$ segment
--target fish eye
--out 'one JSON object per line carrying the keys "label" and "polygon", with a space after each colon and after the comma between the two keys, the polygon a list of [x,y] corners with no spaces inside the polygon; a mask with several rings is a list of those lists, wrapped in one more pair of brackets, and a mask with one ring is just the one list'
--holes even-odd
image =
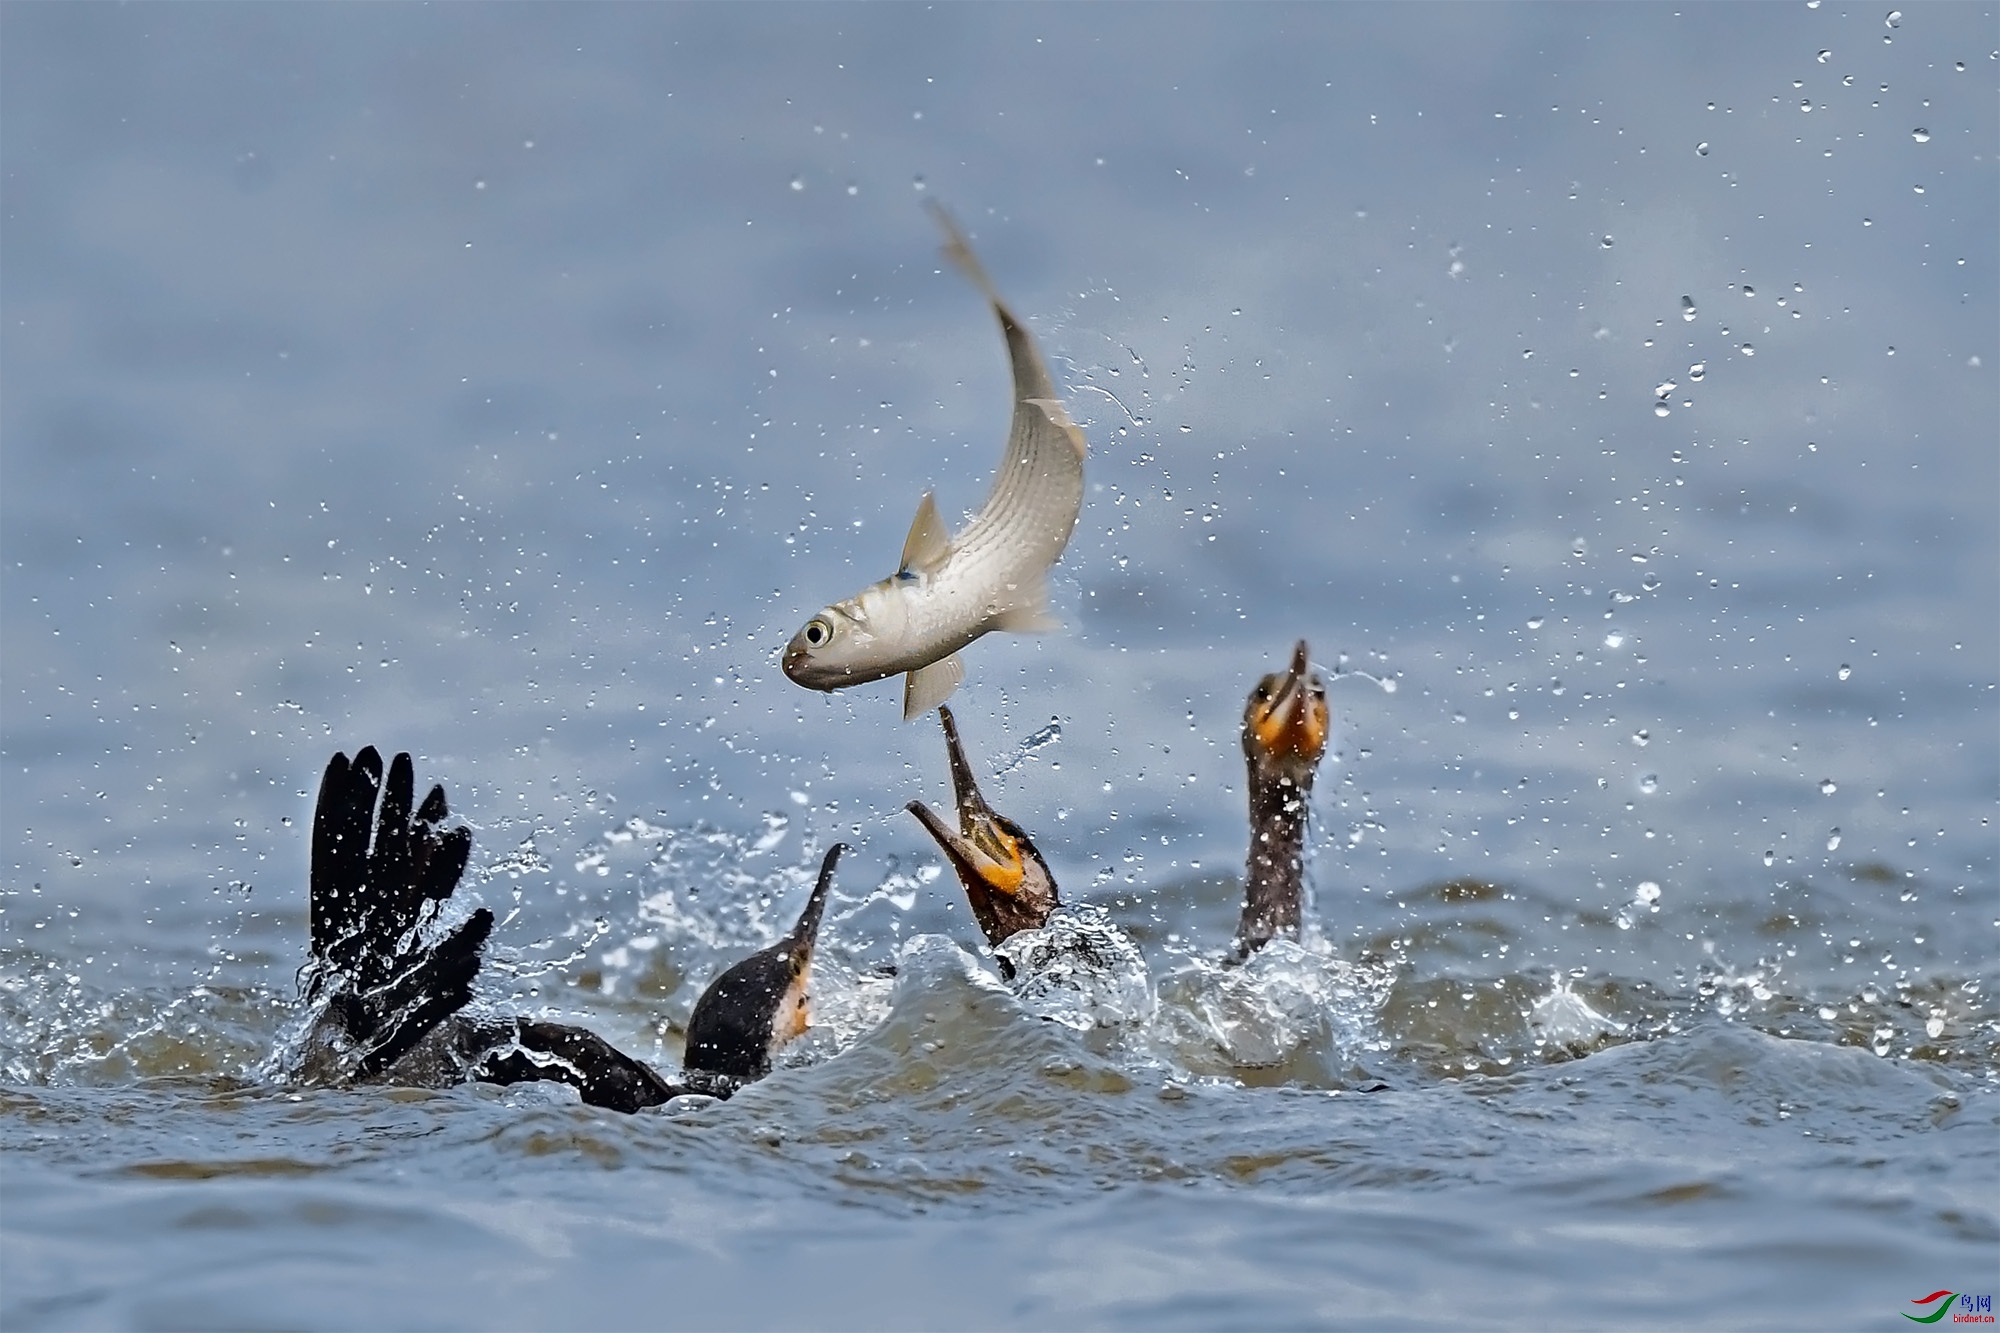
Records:
{"label": "fish eye", "polygon": [[804,627],[803,635],[808,645],[816,647],[826,644],[832,636],[832,628],[829,622],[823,618],[815,617]]}

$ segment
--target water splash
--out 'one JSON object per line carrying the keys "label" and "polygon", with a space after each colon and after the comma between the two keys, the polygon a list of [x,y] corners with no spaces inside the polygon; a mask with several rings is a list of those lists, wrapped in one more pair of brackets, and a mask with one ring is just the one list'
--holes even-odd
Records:
{"label": "water splash", "polygon": [[1558,976],[1551,991],[1534,1002],[1527,1017],[1538,1047],[1554,1046],[1573,1054],[1581,1054],[1610,1037],[1622,1036],[1629,1026],[1598,1012],[1572,990],[1567,977]]}
{"label": "water splash", "polygon": [[1143,1023],[1155,1014],[1156,1000],[1144,957],[1129,937],[1111,922],[1103,909],[1091,903],[1059,908],[1041,929],[1017,933],[994,948],[1014,971],[1013,992],[1036,1015],[1078,1030],[1112,1028]]}
{"label": "water splash", "polygon": [[1352,962],[1334,956],[1318,941],[1308,944],[1282,939],[1271,942],[1241,965],[1193,957],[1160,983],[1160,1012],[1155,1034],[1160,1046],[1177,1061],[1198,1073],[1281,1067],[1314,1046],[1324,1046],[1343,1064],[1381,1046],[1377,1022],[1395,981],[1397,965],[1383,960]]}
{"label": "water splash", "polygon": [[1007,760],[995,770],[995,778],[1005,777],[1020,768],[1030,758],[1042,751],[1060,743],[1062,736],[1061,718],[1052,717],[1050,723],[1039,729],[1021,741]]}

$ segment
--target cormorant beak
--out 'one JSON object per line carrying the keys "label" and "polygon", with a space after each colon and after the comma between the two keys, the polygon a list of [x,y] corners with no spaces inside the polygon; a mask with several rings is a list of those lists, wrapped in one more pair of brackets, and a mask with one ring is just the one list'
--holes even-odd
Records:
{"label": "cormorant beak", "polygon": [[1260,758],[1288,767],[1314,767],[1323,754],[1328,737],[1330,716],[1322,680],[1311,669],[1308,642],[1299,640],[1287,671],[1264,676],[1250,696],[1246,708],[1244,732],[1246,752],[1254,745]]}
{"label": "cormorant beak", "polygon": [[847,847],[836,843],[826,854],[814,888],[793,930],[780,941],[725,970],[703,993],[689,1018],[685,1062],[691,1081],[706,1090],[703,1078],[719,1078],[732,1086],[758,1078],[769,1071],[772,1053],[801,1034],[809,1027],[808,984],[811,963],[837,860]]}
{"label": "cormorant beak", "polygon": [[994,812],[980,793],[948,706],[940,706],[939,712],[946,739],[959,825],[955,831],[922,801],[911,801],[907,807],[941,848],[960,879],[975,914],[990,944],[996,944],[1022,929],[1040,928],[1058,902],[1056,885],[1046,863],[1024,831],[1011,820]]}
{"label": "cormorant beak", "polygon": [[809,1027],[808,986],[811,963],[837,863],[847,845],[836,843],[826,853],[813,890],[792,931],[773,949],[789,956],[792,980],[779,997],[771,1028],[771,1046],[773,1050],[803,1034]]}

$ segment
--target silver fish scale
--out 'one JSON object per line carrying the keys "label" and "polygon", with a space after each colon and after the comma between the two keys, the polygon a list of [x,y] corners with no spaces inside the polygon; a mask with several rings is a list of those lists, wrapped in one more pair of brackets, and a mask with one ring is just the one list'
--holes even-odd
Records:
{"label": "silver fish scale", "polygon": [[[1006,447],[986,501],[955,537],[947,537],[944,554],[873,585],[825,612],[830,630],[810,621],[787,648],[783,664],[788,676],[811,688],[836,689],[905,672],[912,674],[905,710],[940,702],[937,677],[919,694],[917,675],[1000,625],[1009,612],[1021,612],[1003,627],[1016,631],[1043,627],[1047,572],[1065,549],[1081,510],[1086,443],[1062,409],[1032,336],[1002,304],[954,223],[938,212],[950,242],[947,250],[987,296],[1003,328],[1013,379],[1013,408]],[[844,633],[843,621],[861,633]]]}

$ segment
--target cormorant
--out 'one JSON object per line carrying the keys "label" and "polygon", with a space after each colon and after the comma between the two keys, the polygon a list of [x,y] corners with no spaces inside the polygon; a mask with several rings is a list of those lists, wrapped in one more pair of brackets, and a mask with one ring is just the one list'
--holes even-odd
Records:
{"label": "cormorant", "polygon": [[501,1084],[554,1080],[575,1086],[587,1104],[630,1113],[689,1092],[723,1097],[770,1072],[773,1051],[806,1030],[809,968],[841,843],[829,849],[799,921],[784,939],[725,970],[699,998],[688,1023],[682,1080],[678,1085],[583,1027],[468,1010],[483,948],[495,921],[483,906],[448,930],[438,924],[469,860],[471,829],[443,827],[450,816],[441,785],[413,808],[414,770],[409,754],[398,753],[385,773],[374,747],[332,757],[321,784],[314,821],[310,873],[311,957],[300,978],[304,1001],[324,1005],[305,1041],[302,1077],[315,1083],[382,1082],[436,1087],[469,1080]]}
{"label": "cormorant", "polygon": [[944,731],[955,796],[958,826],[956,831],[920,800],[906,805],[942,849],[964,887],[974,915],[990,945],[996,946],[1019,931],[1042,928],[1059,904],[1056,883],[1044,859],[1022,828],[1011,820],[994,812],[981,795],[962,747],[953,715],[947,705],[938,709]]}
{"label": "cormorant", "polygon": [[1245,876],[1245,903],[1233,943],[1237,958],[1245,958],[1279,935],[1297,939],[1302,925],[1303,855],[1311,788],[1328,739],[1330,721],[1324,681],[1310,668],[1308,644],[1299,640],[1287,671],[1264,675],[1246,701],[1241,737],[1247,766],[1250,839]]}

